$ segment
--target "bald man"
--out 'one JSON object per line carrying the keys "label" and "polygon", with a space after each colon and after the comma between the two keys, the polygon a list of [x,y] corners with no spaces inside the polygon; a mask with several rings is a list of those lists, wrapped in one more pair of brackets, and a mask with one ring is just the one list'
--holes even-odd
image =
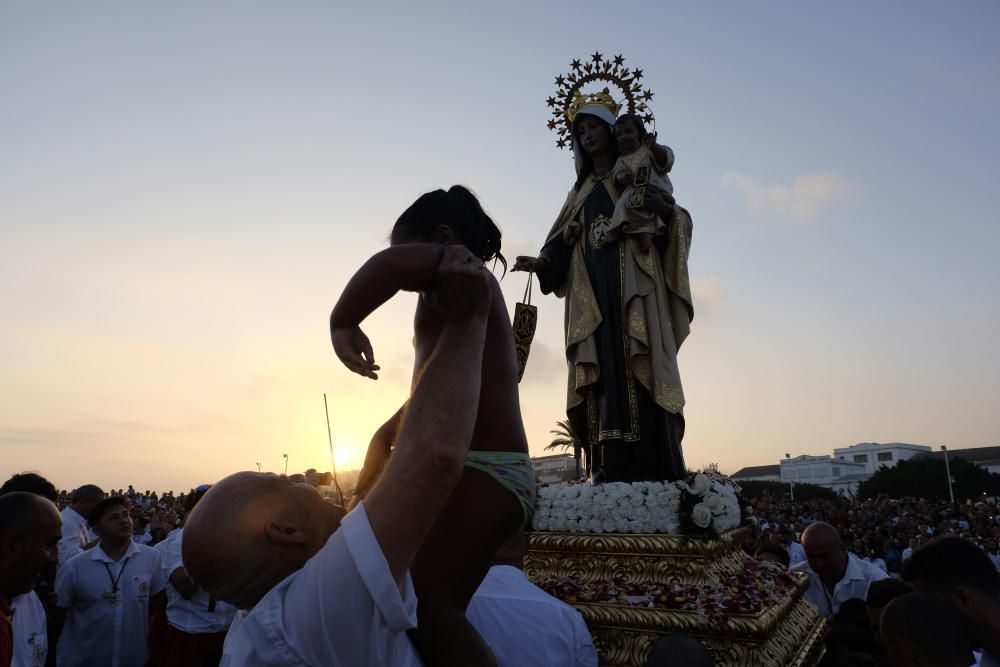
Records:
{"label": "bald man", "polygon": [[848,553],[837,530],[828,523],[816,522],[809,525],[802,534],[801,542],[805,551],[807,560],[795,566],[791,570],[807,573],[810,578],[810,585],[805,595],[805,599],[815,605],[822,614],[829,616],[836,614],[843,602],[850,599],[866,600],[870,583],[889,577],[884,571],[868,562]]}
{"label": "bald man", "polygon": [[270,475],[245,472],[231,475],[212,487],[186,521],[182,561],[193,581],[214,597],[242,608],[227,635],[222,665],[343,665],[349,667],[421,664],[406,632],[416,626],[416,599],[408,570],[415,555],[460,477],[477,417],[484,343],[491,296],[484,265],[463,247],[448,246],[437,270],[434,289],[427,300],[448,321],[434,353],[419,376],[402,422],[395,450],[383,474],[363,502],[345,516],[344,510],[323,500],[313,488]]}
{"label": "bald man", "polygon": [[23,492],[13,492],[0,496],[0,665],[6,667],[12,664],[33,664],[39,658],[45,662],[45,638],[40,638],[37,648],[31,638],[27,636],[21,643],[14,641],[24,633],[16,633],[11,619],[22,605],[32,605],[21,610],[21,614],[44,617],[38,598],[32,592],[36,581],[46,567],[58,561],[58,545],[62,535],[60,513],[52,502],[35,494]]}

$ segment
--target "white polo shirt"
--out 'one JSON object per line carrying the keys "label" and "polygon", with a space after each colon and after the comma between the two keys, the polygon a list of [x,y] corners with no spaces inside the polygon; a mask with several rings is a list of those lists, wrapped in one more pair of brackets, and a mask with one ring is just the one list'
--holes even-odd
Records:
{"label": "white polo shirt", "polygon": [[806,555],[803,547],[800,542],[792,541],[787,550],[789,555],[790,563],[790,567],[806,561]]}
{"label": "white polo shirt", "polygon": [[837,613],[841,604],[850,599],[866,600],[869,586],[874,581],[885,579],[889,576],[885,571],[873,564],[858,558],[854,554],[849,554],[847,567],[844,576],[834,587],[832,596],[828,591],[818,576],[812,571],[807,561],[790,569],[808,574],[810,579],[810,585],[804,596],[806,600],[816,606],[822,614],[827,616]]}
{"label": "white polo shirt", "polygon": [[58,543],[59,565],[64,564],[76,555],[83,552],[90,539],[90,534],[86,518],[70,507],[66,507],[61,511],[62,525],[62,537]]}
{"label": "white polo shirt", "polygon": [[271,589],[251,610],[238,613],[226,638],[221,667],[269,666],[378,667],[408,667],[422,665],[405,631],[416,627],[416,597],[408,572],[401,587],[395,580],[370,525],[364,506],[360,504],[344,517],[340,527],[304,566]]}
{"label": "white polo shirt", "polygon": [[167,545],[164,551],[163,566],[163,573],[166,584],[167,600],[167,622],[177,629],[190,634],[213,634],[226,632],[231,624],[236,613],[236,608],[228,603],[213,600],[209,594],[199,588],[190,599],[184,599],[170,582],[170,575],[179,567],[183,566],[181,554],[183,531],[179,529],[164,541]]}
{"label": "white polo shirt", "polygon": [[[56,582],[57,605],[68,610],[65,624],[58,643],[57,654],[59,667],[143,667],[147,656],[148,603],[150,597],[162,591],[164,586],[160,553],[156,549],[131,542],[121,561],[113,562],[100,545],[71,559],[59,569]],[[118,595],[114,594],[114,581],[118,581]]]}
{"label": "white polo shirt", "polygon": [[598,663],[597,654],[588,629],[580,613],[569,605],[546,593],[532,583],[520,569],[507,565],[494,565],[489,571],[470,602],[466,615],[487,642],[495,656],[499,667],[596,667]]}
{"label": "white polo shirt", "polygon": [[13,639],[13,654],[12,667],[44,667],[48,650],[46,617],[44,608],[37,594],[34,591],[12,598],[10,606],[14,611],[11,620]]}

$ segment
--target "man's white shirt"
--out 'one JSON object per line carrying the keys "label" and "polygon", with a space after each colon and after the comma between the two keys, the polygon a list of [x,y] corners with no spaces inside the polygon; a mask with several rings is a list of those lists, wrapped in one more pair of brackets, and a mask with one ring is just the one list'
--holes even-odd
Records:
{"label": "man's white shirt", "polygon": [[59,564],[62,565],[78,554],[83,552],[90,539],[90,532],[85,518],[71,507],[67,507],[61,511],[62,525],[62,536],[58,544]]}
{"label": "man's white shirt", "polygon": [[888,574],[878,567],[849,553],[847,567],[843,577],[834,587],[832,595],[826,588],[820,579],[809,566],[808,562],[802,563],[791,569],[809,574],[810,584],[804,597],[809,602],[816,606],[823,615],[831,615],[836,613],[843,602],[850,599],[857,599],[866,600],[868,589],[872,582],[888,578]]}
{"label": "man's white shirt", "polygon": [[491,568],[470,602],[466,615],[487,642],[495,656],[499,667],[596,667],[598,663],[591,636],[579,612],[535,586],[520,569],[507,565],[496,565]]}
{"label": "man's white shirt", "polygon": [[405,631],[416,627],[416,596],[408,572],[401,585],[395,580],[371,527],[364,507],[362,502],[347,515],[323,547],[298,570],[271,589],[251,610],[238,613],[226,637],[222,667],[277,665],[314,665],[352,667],[419,666],[421,662]]}
{"label": "man's white shirt", "polygon": [[790,562],[790,566],[794,566],[798,564],[806,561],[806,555],[803,547],[800,542],[792,541],[788,547],[788,551]]}
{"label": "man's white shirt", "polygon": [[[101,665],[108,667],[130,667],[144,665],[147,653],[148,599],[164,589],[161,554],[153,548],[136,544],[130,540],[128,549],[117,563],[108,556],[100,545],[71,559],[59,568],[55,588],[59,606],[68,610],[66,620],[57,648],[58,665],[62,667]],[[114,583],[117,579],[118,593],[114,594]]]}
{"label": "man's white shirt", "polygon": [[183,598],[170,582],[170,575],[178,568],[183,566],[181,555],[183,531],[179,529],[163,542],[167,545],[163,550],[163,572],[167,594],[167,620],[170,625],[186,633],[193,634],[214,634],[227,631],[236,613],[236,608],[225,602],[213,601],[207,593],[199,588],[190,599]]}
{"label": "man's white shirt", "polygon": [[14,612],[11,618],[13,641],[13,654],[12,667],[44,667],[47,654],[47,627],[45,611],[37,594],[33,591],[11,599],[10,605]]}

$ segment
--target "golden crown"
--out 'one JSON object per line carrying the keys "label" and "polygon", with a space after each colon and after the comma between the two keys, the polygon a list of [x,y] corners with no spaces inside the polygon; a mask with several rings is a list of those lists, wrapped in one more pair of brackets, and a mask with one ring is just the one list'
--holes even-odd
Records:
{"label": "golden crown", "polygon": [[609,110],[614,117],[618,116],[621,106],[611,95],[608,88],[604,88],[601,92],[584,94],[577,93],[566,112],[566,116],[571,124],[578,113],[589,108],[603,108]]}
{"label": "golden crown", "polygon": [[[600,53],[594,53],[586,64],[578,60],[572,60],[570,73],[555,77],[556,94],[546,100],[551,116],[547,124],[548,128],[557,132],[559,136],[556,143],[559,148],[572,147],[572,120],[581,112],[591,109],[604,108],[617,118],[624,105],[629,113],[637,114],[647,123],[654,122],[654,117],[647,104],[654,95],[651,90],[642,88],[640,81],[644,75],[641,69],[627,69],[623,55],[606,58]],[[599,92],[584,93],[582,88],[598,81],[607,82],[622,92],[621,102],[616,101],[607,87]]]}

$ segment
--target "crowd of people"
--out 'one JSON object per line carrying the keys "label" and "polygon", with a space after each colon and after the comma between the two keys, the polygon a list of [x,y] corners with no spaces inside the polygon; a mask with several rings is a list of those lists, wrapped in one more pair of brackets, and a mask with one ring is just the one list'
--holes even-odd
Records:
{"label": "crowd of people", "polygon": [[1000,665],[1000,555],[997,544],[1000,533],[1000,510],[993,499],[955,504],[914,498],[859,501],[844,497],[796,502],[787,497],[765,496],[750,500],[750,522],[755,528],[755,540],[744,547],[751,555],[809,575],[810,582],[805,598],[832,620],[825,638],[824,667],[858,666],[863,667]]}
{"label": "crowd of people", "polygon": [[792,565],[805,560],[805,553],[795,539],[810,524],[816,521],[828,522],[836,529],[850,552],[859,558],[874,563],[887,573],[899,575],[904,561],[911,556],[914,550],[937,537],[952,536],[959,537],[980,547],[1000,570],[1000,507],[988,501],[954,503],[916,498],[891,499],[886,497],[865,501],[843,497],[794,502],[786,496],[780,498],[765,495],[751,500],[751,521],[758,529],[759,540],[750,548],[751,553],[767,544],[777,545],[786,549]]}
{"label": "crowd of people", "polygon": [[[990,502],[947,503],[908,498],[859,501],[848,499],[796,501],[766,495],[749,501],[756,539],[744,547],[753,555],[808,574],[811,583],[805,598],[832,619],[822,665],[995,665],[1000,633],[1000,557],[996,545],[1000,530],[1000,510]],[[183,565],[182,550],[185,520],[210,487],[205,485],[180,493],[138,492],[131,486],[106,493],[93,484],[62,492],[36,473],[12,476],[0,489],[3,542],[16,526],[9,513],[14,504],[29,515],[51,555],[34,571],[34,591],[4,593],[2,609],[10,629],[10,663],[0,651],[1,665],[220,665],[225,637],[237,614],[237,606],[213,597],[194,582]],[[471,621],[489,640],[500,665],[549,664],[585,665],[597,662],[593,645],[580,615],[534,586],[522,572],[526,545],[523,533],[503,546],[467,612]],[[681,664],[678,655],[699,656],[685,637],[665,637],[664,646],[683,647],[653,651],[650,658],[664,665]],[[326,477],[309,471],[281,480],[325,489]],[[536,644],[526,643],[522,626],[549,627],[550,638]],[[518,599],[521,624],[510,624],[512,599]],[[49,507],[26,499],[27,493],[51,501]],[[6,550],[2,570],[9,571]]]}

